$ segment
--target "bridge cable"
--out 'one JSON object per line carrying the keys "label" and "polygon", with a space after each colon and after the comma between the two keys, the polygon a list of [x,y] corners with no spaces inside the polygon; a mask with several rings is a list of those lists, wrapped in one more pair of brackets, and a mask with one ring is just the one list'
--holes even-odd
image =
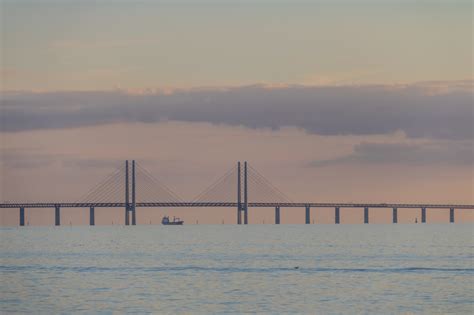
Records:
{"label": "bridge cable", "polygon": [[[235,186],[232,187],[232,183],[237,183],[237,179],[236,175],[237,171],[234,166],[232,167],[209,186],[203,191],[194,198],[192,202],[227,201],[221,198],[229,198],[232,194],[231,190],[236,194],[237,191]],[[231,189],[229,189],[229,183]]]}
{"label": "bridge cable", "polygon": [[[144,185],[145,191],[152,195],[140,195],[143,197],[151,198],[150,201],[153,202],[158,202],[162,201],[171,202],[182,202],[182,198],[181,198],[175,193],[165,185],[162,183],[147,170],[140,165],[141,164],[135,163],[136,167],[137,187],[137,195],[141,194],[140,184]],[[153,200],[156,195],[157,199]]]}
{"label": "bridge cable", "polygon": [[266,187],[268,189],[277,197],[282,201],[287,202],[292,202],[290,198],[280,190],[276,187],[267,179],[260,173],[254,168],[250,165],[249,164],[248,169],[251,171],[247,173],[253,178],[257,180],[262,186],[262,187]]}
{"label": "bridge cable", "polygon": [[106,193],[116,185],[119,177],[123,177],[122,173],[124,168],[119,166],[118,168],[111,173],[98,183],[78,200],[75,202],[82,203],[87,203],[93,201],[97,201],[99,197]]}

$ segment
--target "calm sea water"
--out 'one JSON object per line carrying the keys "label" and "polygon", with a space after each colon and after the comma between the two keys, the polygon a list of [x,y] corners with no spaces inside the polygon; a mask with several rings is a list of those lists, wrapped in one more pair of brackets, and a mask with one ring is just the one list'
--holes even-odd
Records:
{"label": "calm sea water", "polygon": [[474,309],[474,254],[473,225],[399,225],[257,225],[241,226],[219,225],[193,225],[178,227],[162,226],[33,227],[0,229],[1,258],[0,263],[0,311],[7,312],[68,313],[72,312],[207,313],[263,312],[274,313],[298,312],[303,313],[442,313],[471,314]]}

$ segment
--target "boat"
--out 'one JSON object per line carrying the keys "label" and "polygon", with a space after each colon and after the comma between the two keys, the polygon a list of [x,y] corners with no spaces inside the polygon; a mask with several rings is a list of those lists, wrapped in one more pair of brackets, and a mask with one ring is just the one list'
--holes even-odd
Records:
{"label": "boat", "polygon": [[172,222],[169,218],[169,216],[164,216],[162,219],[162,224],[165,225],[183,225],[184,221],[179,219],[180,218],[173,217],[173,218]]}

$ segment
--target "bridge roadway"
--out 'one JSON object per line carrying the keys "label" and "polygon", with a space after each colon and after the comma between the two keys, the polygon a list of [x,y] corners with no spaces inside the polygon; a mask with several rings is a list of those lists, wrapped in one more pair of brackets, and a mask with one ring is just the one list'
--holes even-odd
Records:
{"label": "bridge roadway", "polygon": [[[290,203],[282,202],[263,203],[253,202],[249,202],[248,207],[278,207],[303,208],[307,207],[316,208],[409,208],[418,209],[422,208],[439,209],[474,209],[474,205],[458,204],[425,204],[371,203],[325,203],[303,202],[294,202]],[[88,203],[54,202],[47,202],[43,203],[1,203],[0,208],[54,208],[58,207],[65,208],[85,208],[92,207],[96,208],[113,207],[125,207],[126,203],[122,202],[104,203]],[[237,202],[137,202],[135,207],[223,207],[237,207]]]}
{"label": "bridge roadway", "polygon": [[[474,209],[474,205],[448,204],[422,204],[368,203],[296,203],[280,202],[254,203],[250,202],[245,205],[245,216],[244,224],[248,224],[246,210],[250,207],[275,207],[275,224],[280,224],[280,207],[293,208],[305,208],[305,224],[310,224],[310,208],[335,208],[335,213],[334,220],[335,224],[340,224],[340,208],[364,208],[364,224],[369,223],[369,208],[393,208],[393,223],[398,223],[398,209],[402,208],[421,209],[421,223],[426,223],[426,209],[449,209],[449,223],[455,223],[455,209]],[[131,209],[129,203],[124,202],[110,203],[86,203],[51,202],[47,203],[4,203],[0,204],[0,208],[19,208],[19,226],[25,226],[25,208],[55,208],[55,226],[61,225],[60,208],[90,208],[90,225],[95,225],[95,208],[114,207],[122,207],[126,209],[125,214],[125,224],[129,226],[129,212],[132,211],[132,225],[136,224],[135,208],[140,207],[158,207],[162,208],[179,207],[239,207],[243,206],[237,202],[148,202],[134,203]],[[238,215],[237,224],[241,224],[241,209],[238,209]]]}

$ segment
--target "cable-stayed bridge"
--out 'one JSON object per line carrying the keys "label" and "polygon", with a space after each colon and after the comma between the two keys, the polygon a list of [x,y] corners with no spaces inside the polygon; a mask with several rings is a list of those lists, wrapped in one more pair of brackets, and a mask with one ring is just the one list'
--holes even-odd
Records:
{"label": "cable-stayed bridge", "polygon": [[136,208],[146,207],[165,208],[174,207],[231,207],[236,209],[236,224],[248,224],[249,208],[270,207],[275,208],[275,224],[280,224],[280,208],[305,208],[305,223],[310,224],[311,208],[334,208],[334,224],[340,224],[340,208],[364,208],[364,223],[369,223],[369,208],[392,208],[392,223],[398,223],[398,209],[404,208],[421,210],[421,223],[426,223],[427,215],[427,209],[449,209],[449,222],[455,223],[455,209],[467,209],[474,210],[474,205],[450,204],[406,204],[384,203],[330,203],[294,202],[247,162],[238,162],[236,167],[231,168],[198,195],[192,201],[185,201],[167,187],[158,179],[138,163],[134,161],[127,161],[102,180],[83,196],[74,202],[6,202],[0,203],[0,208],[19,208],[19,226],[25,226],[25,208],[55,208],[55,225],[61,225],[61,208],[90,208],[90,225],[95,225],[95,208],[118,207],[124,208],[125,225],[136,225]]}

